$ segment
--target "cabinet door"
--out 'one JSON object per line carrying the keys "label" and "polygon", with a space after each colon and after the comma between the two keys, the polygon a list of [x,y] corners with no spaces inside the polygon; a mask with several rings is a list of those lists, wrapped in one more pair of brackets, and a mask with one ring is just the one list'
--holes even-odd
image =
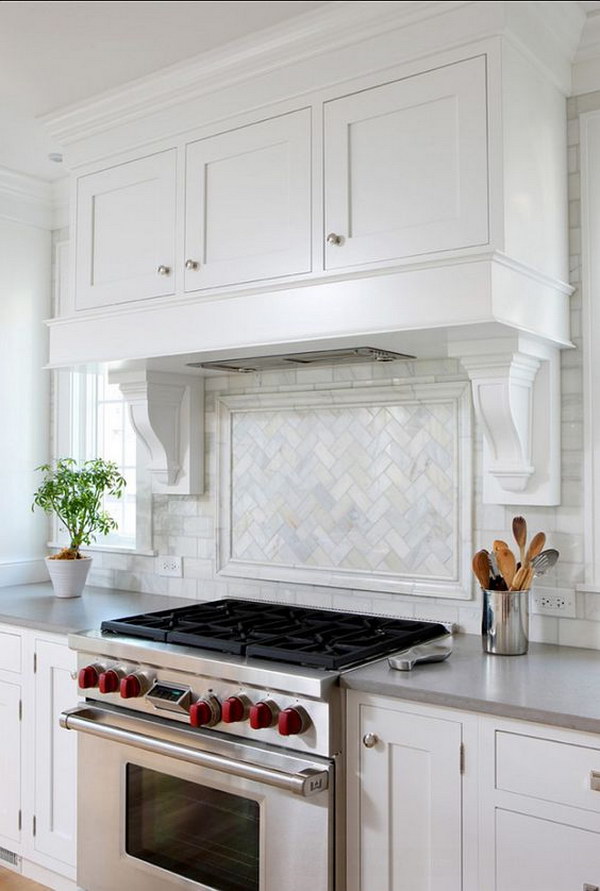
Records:
{"label": "cabinet door", "polygon": [[600,833],[558,823],[521,813],[498,809],[496,813],[496,878],[495,891],[578,891],[600,887]]}
{"label": "cabinet door", "polygon": [[[460,723],[403,712],[396,707],[385,708],[359,704],[359,713],[349,723],[357,737],[351,750],[357,753],[358,765],[349,763],[349,888],[355,891],[460,891],[462,879],[462,856],[460,747],[462,734]],[[378,741],[370,748],[364,744],[366,734],[373,734]]]}
{"label": "cabinet door", "polygon": [[310,109],[295,112],[218,135],[188,145],[186,165],[186,256],[185,287],[187,291],[246,282],[308,272],[311,267],[310,219],[311,193]]}
{"label": "cabinet door", "polygon": [[66,645],[38,639],[35,644],[36,662],[35,687],[35,830],[34,847],[37,852],[69,865],[76,864],[76,792],[77,758],[76,734],[59,727],[59,713],[77,702],[77,687],[72,675],[76,668],[76,654]]}
{"label": "cabinet door", "polygon": [[21,780],[21,732],[20,711],[21,689],[19,685],[0,681],[0,838],[20,842]]}
{"label": "cabinet door", "polygon": [[391,260],[486,243],[488,239],[486,69],[484,57],[478,57],[325,103],[325,235],[339,236],[341,242],[326,241],[326,268],[331,269]]}
{"label": "cabinet door", "polygon": [[75,309],[85,309],[174,294],[173,268],[175,259],[176,151],[170,150],[81,177],[78,182],[77,207],[76,282]]}

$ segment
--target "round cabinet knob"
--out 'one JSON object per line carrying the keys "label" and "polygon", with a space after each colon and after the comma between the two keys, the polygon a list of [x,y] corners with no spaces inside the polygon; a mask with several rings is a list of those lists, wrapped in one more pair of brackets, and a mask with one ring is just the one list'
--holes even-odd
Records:
{"label": "round cabinet knob", "polygon": [[263,729],[270,727],[276,723],[277,708],[273,703],[266,701],[261,701],[250,707],[249,722],[251,727],[256,730]]}
{"label": "round cabinet knob", "polygon": [[221,709],[219,701],[213,696],[203,699],[198,700],[191,705],[189,710],[190,722],[191,726],[198,728],[203,727],[211,727],[218,723],[221,719]]}
{"label": "round cabinet knob", "polygon": [[247,718],[250,704],[248,699],[243,696],[231,696],[223,702],[222,709],[222,721],[225,723],[235,723],[243,721]]}
{"label": "round cabinet knob", "polygon": [[114,669],[110,669],[103,672],[99,675],[98,683],[99,691],[104,694],[115,693],[119,688],[119,684],[124,672]]}
{"label": "round cabinet knob", "polygon": [[163,276],[169,275],[171,271],[170,267],[162,264],[157,267],[157,274]]}
{"label": "round cabinet knob", "polygon": [[332,232],[327,235],[326,240],[327,244],[333,246],[340,246],[343,244],[344,240],[343,236],[337,234]]}
{"label": "round cabinet knob", "polygon": [[193,271],[199,269],[199,262],[192,259],[187,259],[185,262],[185,269],[188,270]]}
{"label": "round cabinet knob", "polygon": [[373,748],[379,741],[378,736],[374,733],[369,732],[364,735],[362,741],[364,746],[368,748]]}
{"label": "round cabinet knob", "polygon": [[92,664],[80,669],[77,677],[78,681],[78,687],[81,689],[97,688],[100,675],[103,671],[102,667]]}
{"label": "round cabinet knob", "polygon": [[307,713],[300,707],[289,707],[280,712],[278,719],[278,730],[280,735],[286,736],[297,735],[305,732],[310,722]]}

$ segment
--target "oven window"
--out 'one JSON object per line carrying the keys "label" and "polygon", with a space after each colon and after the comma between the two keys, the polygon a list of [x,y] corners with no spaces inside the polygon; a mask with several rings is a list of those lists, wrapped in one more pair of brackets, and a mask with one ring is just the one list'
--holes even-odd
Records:
{"label": "oven window", "polygon": [[126,770],[126,852],[132,856],[218,891],[259,891],[259,805],[255,801],[128,763]]}

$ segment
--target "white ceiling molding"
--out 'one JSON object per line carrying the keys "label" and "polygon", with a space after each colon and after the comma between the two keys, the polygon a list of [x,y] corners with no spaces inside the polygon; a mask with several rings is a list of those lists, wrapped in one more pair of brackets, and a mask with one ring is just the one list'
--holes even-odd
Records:
{"label": "white ceiling molding", "polygon": [[[499,35],[509,36],[521,47],[535,39],[535,52],[529,54],[547,71],[566,93],[570,91],[570,63],[578,43],[585,16],[579,5],[571,0],[509,4],[502,2],[431,2],[411,2],[375,0],[339,0],[299,17],[218,48],[192,60],[174,65],[83,102],[49,114],[41,118],[53,139],[64,147],[102,132],[160,112],[172,106],[273,71],[390,31],[455,13],[462,15],[473,32],[473,39]],[[421,38],[412,49],[413,57],[422,57],[440,48],[436,45],[426,46]],[[453,29],[442,29],[445,49],[453,45]],[[429,29],[429,40],[435,40],[434,29]],[[462,31],[456,43],[465,42]]]}
{"label": "white ceiling molding", "polygon": [[589,14],[585,23],[580,44],[575,59],[573,67],[573,95],[577,95],[600,90],[600,12]]}
{"label": "white ceiling molding", "polygon": [[15,171],[0,167],[0,218],[11,220],[20,223],[50,230],[68,225],[68,178],[53,183]]}

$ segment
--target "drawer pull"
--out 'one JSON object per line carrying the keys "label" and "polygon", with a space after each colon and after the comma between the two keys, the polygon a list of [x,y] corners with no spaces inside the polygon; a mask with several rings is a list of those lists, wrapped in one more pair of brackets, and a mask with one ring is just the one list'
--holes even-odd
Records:
{"label": "drawer pull", "polygon": [[363,736],[363,745],[367,748],[372,748],[378,744],[379,740],[378,736],[375,733],[369,732]]}
{"label": "drawer pull", "polygon": [[582,890],[583,891],[600,891],[600,889],[598,885],[594,885],[586,883],[584,883]]}
{"label": "drawer pull", "polygon": [[[591,771],[590,776],[590,789],[593,791],[600,791],[600,771]],[[593,889],[591,890],[594,891],[593,886],[589,886]]]}

